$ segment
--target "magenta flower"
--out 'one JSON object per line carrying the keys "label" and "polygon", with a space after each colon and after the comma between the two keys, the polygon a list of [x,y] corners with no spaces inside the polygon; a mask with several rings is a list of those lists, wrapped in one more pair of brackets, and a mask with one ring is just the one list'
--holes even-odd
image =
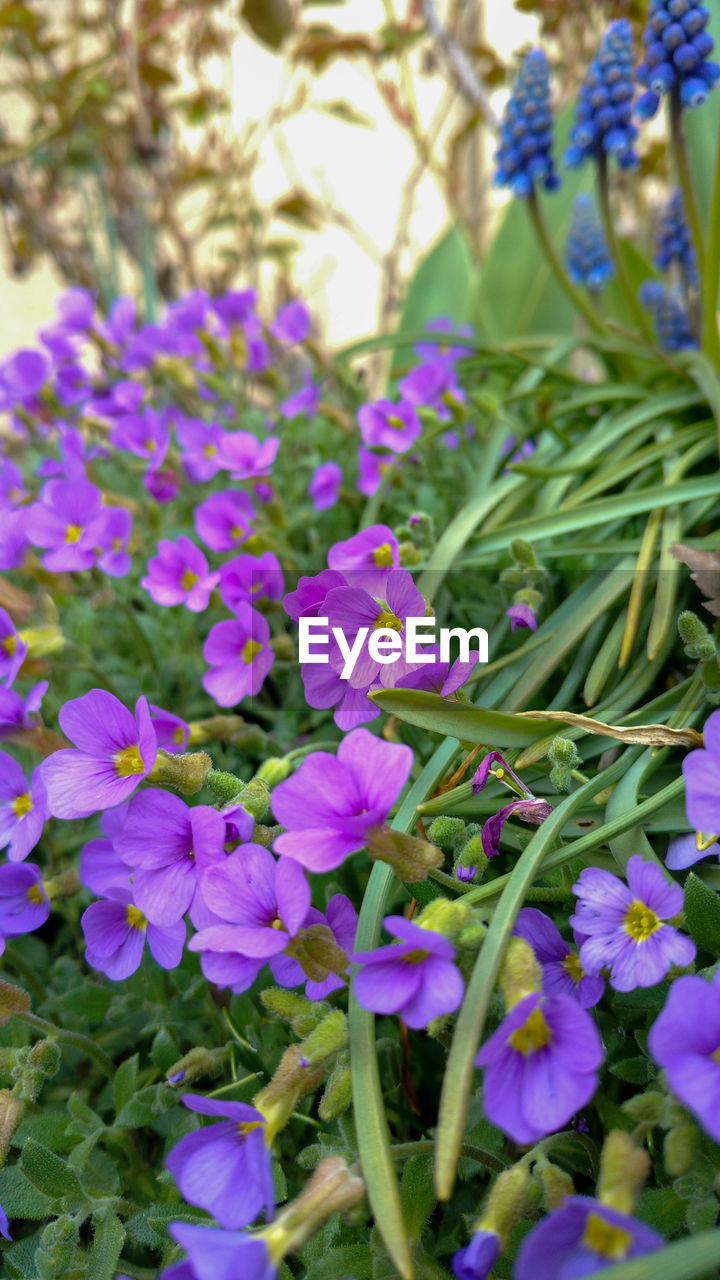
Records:
{"label": "magenta flower", "polygon": [[576,951],[566,943],[552,920],[541,911],[531,908],[522,908],[518,913],[513,933],[529,943],[542,970],[543,991],[545,995],[573,995],[584,1008],[590,1008],[598,1003],[604,993],[604,980],[600,974],[590,975],[585,974]]}
{"label": "magenta flower", "polygon": [[156,471],[160,466],[166,454],[170,438],[165,415],[156,413],[151,407],[147,406],[137,412],[124,415],[119,418],[110,435],[110,442],[116,449],[131,453],[146,462],[152,471]]}
{"label": "magenta flower", "polygon": [[403,398],[412,405],[432,408],[437,414],[440,421],[448,419],[451,415],[450,411],[453,406],[464,403],[465,394],[457,382],[452,364],[441,359],[421,364],[415,368],[399,382],[398,388]]}
{"label": "magenta flower", "polygon": [[0,608],[0,677],[8,687],[12,684],[21,667],[27,652],[27,644],[20,638],[10,617],[5,610]]}
{"label": "magenta flower", "polygon": [[61,709],[58,716],[60,727],[77,749],[58,750],[42,762],[38,770],[46,788],[49,809],[53,816],[66,819],[85,817],[99,810],[111,808],[127,799],[151,770],[155,761],[157,746],[146,699],[139,697],[133,715],[108,691],[93,689],[81,697],[68,701]]}
{"label": "magenta flower", "polygon": [[254,289],[249,289],[230,291],[223,295],[213,299],[211,304],[218,318],[227,326],[239,325],[251,315],[257,303],[257,295]]}
{"label": "magenta flower", "polygon": [[330,508],[337,502],[339,489],[342,482],[342,472],[335,462],[328,462],[318,466],[315,470],[308,487],[308,493],[317,512]]}
{"label": "magenta flower", "polygon": [[169,1224],[168,1232],[188,1253],[189,1259],[163,1271],[159,1280],[239,1280],[276,1280],[278,1267],[272,1262],[264,1239],[247,1233],[209,1228],[179,1222]]}
{"label": "magenta flower", "polygon": [[268,551],[257,557],[249,555],[242,555],[222,565],[220,571],[220,595],[227,608],[234,612],[239,605],[252,603],[262,599],[277,600],[283,595],[283,575],[278,559],[273,553]]}
{"label": "magenta flower", "polygon": [[51,480],[43,488],[40,501],[32,504],[26,514],[24,532],[33,545],[48,549],[42,559],[43,566],[53,572],[88,569],[94,563],[101,510],[101,493],[91,483],[79,481]]}
{"label": "magenta flower", "polygon": [[274,655],[269,643],[269,629],[266,619],[248,604],[237,604],[236,619],[217,623],[211,629],[203,647],[203,658],[211,667],[202,678],[202,685],[220,706],[234,706],[247,695],[256,696],[274,662]]}
{"label": "magenta flower", "polygon": [[506,615],[511,619],[511,634],[518,627],[529,629],[534,632],[537,628],[537,623],[533,609],[527,604],[520,603],[511,605],[506,611]]}
{"label": "magenta flower", "polygon": [[339,628],[349,644],[353,644],[362,628],[367,628],[368,633],[379,629],[388,630],[399,635],[402,647],[397,658],[392,664],[384,664],[373,658],[368,648],[369,633],[347,682],[354,688],[368,689],[376,680],[384,687],[391,687],[416,666],[405,657],[406,626],[408,617],[421,618],[425,616],[425,604],[408,570],[398,569],[388,574],[383,601],[378,601],[361,587],[341,587],[330,590],[325,603],[330,628]]}
{"label": "magenta flower", "polygon": [[147,469],[143,477],[143,483],[147,492],[153,500],[159,504],[166,504],[172,501],[176,496],[180,486],[178,477],[173,471],[166,469]]}
{"label": "magenta flower", "polygon": [[114,981],[122,980],[136,971],[140,964],[146,939],[153,958],[164,969],[173,969],[180,963],[185,939],[185,924],[182,919],[170,925],[159,926],[150,923],[134,903],[130,889],[118,887],[107,889],[108,899],[91,904],[82,915],[81,922],[86,944],[85,958],[88,965],[102,972]]}
{"label": "magenta flower", "polygon": [[412,764],[412,750],[407,746],[385,742],[360,727],[348,734],[340,744],[336,757],[324,752],[315,752],[307,756],[293,775],[276,786],[272,794],[272,807],[276,818],[287,830],[276,838],[273,846],[276,852],[300,862],[311,871],[324,872],[339,866],[347,856],[362,849],[372,837],[373,830],[383,825],[409,775]]}
{"label": "magenta flower", "polygon": [[34,398],[42,389],[50,373],[50,363],[43,353],[30,349],[20,349],[0,365],[0,409],[7,409],[25,400]]}
{"label": "magenta flower", "polygon": [[328,551],[327,562],[330,569],[342,573],[347,585],[363,587],[370,595],[382,595],[387,583],[389,569],[399,567],[398,543],[391,530],[386,525],[373,525],[345,541],[334,544]]}
{"label": "magenta flower", "polygon": [[[419,688],[438,693],[441,697],[447,697],[454,693],[466,682],[480,658],[480,654],[476,652],[470,655],[470,660],[466,662],[456,659],[454,663],[443,663],[438,660],[420,667],[410,672],[395,682],[395,687]],[[422,652],[429,656],[432,652],[431,647],[425,647]]]}
{"label": "magenta flower", "polygon": [[224,467],[229,470],[233,479],[246,479],[270,475],[280,441],[277,437],[269,436],[261,444],[252,433],[239,431],[225,434],[222,446],[221,462]]}
{"label": "magenta flower", "polygon": [[41,681],[32,687],[24,697],[12,689],[0,687],[0,740],[20,730],[32,729],[34,725],[31,716],[39,710],[44,695],[48,687],[48,681]]}
{"label": "magenta flower", "polygon": [[[358,915],[352,903],[344,894],[338,893],[331,896],[326,906],[324,916],[320,915],[318,923],[324,923],[331,929],[338,947],[349,956],[354,946]],[[323,981],[315,981],[308,979],[305,985],[305,993],[308,999],[315,1001],[324,1000],[332,991],[341,989],[345,985],[340,977],[331,972]]]}
{"label": "magenta flower", "polygon": [[165,1164],[176,1182],[184,1199],[189,1203],[206,1209],[224,1228],[235,1229],[247,1226],[262,1211],[271,1219],[274,1208],[270,1155],[265,1139],[265,1120],[262,1114],[247,1104],[186,1094],[182,1099],[185,1106],[198,1114],[221,1119],[220,1123],[198,1129],[186,1135],[170,1151]]}
{"label": "magenta flower", "polygon": [[703,726],[703,748],[692,751],[682,761],[682,769],[685,782],[686,808],[689,822],[701,833],[720,835],[720,709],[710,715]]}
{"label": "magenta flower", "polygon": [[573,890],[579,904],[569,923],[585,937],[578,952],[583,969],[590,974],[598,974],[604,967],[610,970],[609,983],[615,990],[624,991],[655,985],[663,979],[672,965],[687,966],[694,960],[696,949],[693,942],[666,922],[682,912],[684,894],[678,885],[668,882],[659,867],[635,854],[626,866],[627,885],[611,873],[595,868],[583,868]]}
{"label": "magenta flower", "polygon": [[310,890],[301,866],[291,859],[277,859],[264,847],[251,843],[240,847],[219,865],[210,867],[202,872],[202,893],[208,908],[223,922],[202,929],[192,938],[189,947],[194,951],[228,952],[263,962],[281,953],[303,924],[310,908]]}
{"label": "magenta flower", "polygon": [[0,955],[4,952],[6,938],[31,932],[41,927],[48,918],[50,911],[49,900],[43,886],[39,868],[33,864],[24,862],[20,864],[8,863],[0,867]]}
{"label": "magenta flower", "polygon": [[592,1018],[576,999],[562,995],[546,997],[533,993],[521,999],[510,1011],[476,1056],[475,1064],[484,1068],[483,1109],[488,1119],[516,1143],[528,1145],[561,1128],[593,1095],[603,1054],[601,1041]]}
{"label": "magenta flower", "polygon": [[426,1026],[432,1019],[455,1012],[463,1001],[464,988],[462,977],[453,963],[455,950],[447,939],[400,916],[387,916],[383,923],[387,932],[401,940],[399,945],[392,944],[367,952],[353,953],[353,961],[364,966],[353,977],[353,991],[361,1007],[383,1014],[397,1013],[410,1028],[417,1029]]}
{"label": "magenta flower", "polygon": [[665,1072],[671,1089],[684,1105],[690,1109],[715,1143],[720,1141],[720,987],[716,973],[711,984],[699,976],[682,976],[673,981],[663,1009],[651,1028],[648,1037],[648,1048],[653,1059]]}
{"label": "magenta flower", "polygon": [[279,416],[285,419],[290,419],[301,414],[310,417],[317,411],[320,395],[319,389],[310,381],[281,402],[278,408]]}
{"label": "magenta flower", "polygon": [[132,519],[129,512],[123,508],[106,507],[100,512],[96,532],[98,559],[98,567],[105,573],[113,577],[124,577],[131,569],[131,559],[127,551],[127,546],[132,528]]}
{"label": "magenta flower", "polygon": [[273,337],[282,342],[289,345],[305,342],[310,334],[311,323],[309,311],[305,304],[298,299],[289,303],[280,309],[274,322],[269,326],[269,330]]}
{"label": "magenta flower", "polygon": [[209,479],[223,466],[222,457],[222,446],[226,435],[217,423],[207,423],[200,419],[185,419],[176,430],[177,439],[183,450],[182,459],[188,478],[192,483],[200,483]]}
{"label": "magenta flower", "polygon": [[222,493],[213,494],[196,507],[194,515],[195,528],[199,537],[211,549],[217,551],[227,551],[236,548],[250,536],[254,512],[251,500],[244,492],[228,490]]}
{"label": "magenta flower", "polygon": [[358,492],[368,497],[372,496],[377,490],[381,482],[383,474],[392,460],[392,454],[375,454],[360,445],[358,449],[357,462],[358,475],[356,485]]}
{"label": "magenta flower", "polygon": [[219,573],[209,571],[207,560],[201,551],[186,537],[181,536],[174,542],[164,539],[158,543],[158,555],[148,561],[148,575],[142,579],[140,585],[145,588],[156,603],[165,606],[183,605],[192,612],[203,612],[207,607],[211,592],[219,580]]}
{"label": "magenta flower", "polygon": [[317,576],[300,576],[296,589],[286,594],[282,599],[283,607],[290,618],[295,621],[301,617],[316,617],[322,613],[328,592],[334,587],[347,585],[346,579],[342,573],[332,570],[323,570]]}
{"label": "magenta flower", "polygon": [[[515,1264],[514,1280],[569,1280],[573,1277],[585,1277],[622,1262],[651,1253],[664,1245],[664,1238],[645,1224],[587,1196],[568,1196],[560,1207],[537,1223],[522,1240]],[[650,1265],[647,1274],[652,1274],[653,1269]]]}
{"label": "magenta flower", "polygon": [[55,301],[55,309],[58,325],[71,331],[85,331],[91,328],[93,321],[95,306],[95,299],[86,289],[75,287],[62,292]]}
{"label": "magenta flower", "polygon": [[0,848],[7,847],[10,861],[22,861],[39,841],[45,820],[49,817],[45,788],[38,771],[34,771],[30,784],[26,780],[23,771],[12,757],[0,751]]}
{"label": "magenta flower", "polygon": [[383,399],[362,406],[356,415],[365,446],[385,448],[395,453],[402,453],[407,451],[420,434],[421,426],[413,405],[408,399],[402,398],[396,403]]}
{"label": "magenta flower", "polygon": [[158,747],[170,754],[182,753],[186,750],[189,732],[189,725],[183,719],[176,715],[152,704],[148,704],[152,724],[156,734]]}

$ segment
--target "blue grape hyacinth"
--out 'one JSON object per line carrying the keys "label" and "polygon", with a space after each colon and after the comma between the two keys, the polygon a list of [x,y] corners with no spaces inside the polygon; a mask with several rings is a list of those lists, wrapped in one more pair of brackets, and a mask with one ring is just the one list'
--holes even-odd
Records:
{"label": "blue grape hyacinth", "polygon": [[677,188],[672,194],[661,215],[657,238],[654,264],[659,270],[666,271],[676,262],[688,284],[696,284],[698,279],[694,253],[685,219],[681,192]]}
{"label": "blue grape hyacinth", "polygon": [[698,344],[692,329],[687,311],[676,293],[657,281],[646,281],[640,288],[638,296],[641,303],[652,316],[656,335],[660,349],[667,352],[675,352],[695,348]]}
{"label": "blue grape hyacinth", "polygon": [[574,203],[572,217],[565,247],[564,263],[572,283],[586,287],[591,293],[599,293],[614,273],[614,268],[592,199],[589,195],[584,194],[577,197]]}
{"label": "blue grape hyacinth", "polygon": [[633,35],[631,26],[624,18],[610,24],[603,36],[597,54],[591,63],[579,92],[574,122],[570,134],[570,144],[564,155],[564,163],[571,168],[579,167],[587,158],[596,159],[604,155],[614,156],[622,169],[634,169],[638,163],[633,145],[638,131],[632,121],[633,79]]}
{"label": "blue grape hyacinth", "polygon": [[637,70],[637,78],[645,90],[638,99],[635,111],[639,118],[648,119],[656,114],[662,95],[675,92],[682,108],[697,107],[705,101],[709,89],[713,88],[720,77],[720,65],[708,60],[714,46],[712,38],[705,29],[709,20],[708,8],[692,0],[650,0],[647,24],[643,34],[644,58]]}
{"label": "blue grape hyacinth", "polygon": [[526,56],[521,66],[500,127],[500,144],[494,156],[497,165],[493,185],[508,187],[515,196],[527,198],[537,182],[550,192],[560,186],[552,156],[552,120],[548,64],[544,53],[539,49],[533,49]]}

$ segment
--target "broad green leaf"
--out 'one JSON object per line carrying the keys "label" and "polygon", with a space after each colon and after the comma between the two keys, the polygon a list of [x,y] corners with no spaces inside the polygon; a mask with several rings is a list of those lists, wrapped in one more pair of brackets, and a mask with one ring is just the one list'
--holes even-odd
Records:
{"label": "broad green leaf", "polygon": [[76,1174],[65,1162],[46,1147],[29,1137],[22,1150],[21,1161],[22,1169],[29,1181],[40,1191],[46,1195],[55,1198],[69,1196],[84,1200],[85,1196],[80,1182]]}
{"label": "broad green leaf", "polygon": [[139,1060],[139,1055],[135,1054],[121,1063],[117,1070],[113,1084],[113,1092],[115,1111],[118,1116],[134,1094],[137,1079]]}
{"label": "broad green leaf", "polygon": [[0,1202],[8,1218],[39,1219],[48,1217],[53,1199],[37,1189],[28,1179],[18,1165],[0,1168]]}
{"label": "broad green leaf", "polygon": [[330,1249],[323,1258],[310,1264],[303,1274],[303,1280],[336,1280],[340,1276],[349,1280],[371,1280],[373,1271],[373,1260],[371,1252],[366,1245],[348,1245]]}
{"label": "broad green leaf", "polygon": [[704,884],[692,871],[685,884],[684,895],[684,910],[686,924],[689,932],[696,944],[714,956],[720,955],[720,900],[715,892]]}
{"label": "broad green leaf", "polygon": [[[442,238],[420,264],[408,288],[398,328],[398,336],[424,328],[428,321],[444,315],[450,317],[457,325],[471,319],[474,263],[466,240],[460,228],[452,227]],[[406,362],[401,349],[396,357],[398,365]]]}
{"label": "broad green leaf", "polygon": [[423,1227],[433,1211],[436,1203],[436,1197],[433,1183],[432,1154],[412,1156],[404,1166],[401,1183],[401,1196],[408,1235],[411,1241],[419,1241]]}
{"label": "broad green leaf", "polygon": [[523,747],[547,735],[547,724],[502,713],[468,703],[442,697],[438,694],[418,689],[395,688],[379,690],[369,695],[372,701],[383,710],[403,721],[431,731],[458,738],[462,741],[500,748]]}
{"label": "broad green leaf", "polygon": [[112,1280],[115,1275],[118,1261],[125,1239],[125,1231],[121,1223],[113,1213],[107,1212],[104,1218],[96,1227],[91,1249],[87,1275],[87,1280]]}

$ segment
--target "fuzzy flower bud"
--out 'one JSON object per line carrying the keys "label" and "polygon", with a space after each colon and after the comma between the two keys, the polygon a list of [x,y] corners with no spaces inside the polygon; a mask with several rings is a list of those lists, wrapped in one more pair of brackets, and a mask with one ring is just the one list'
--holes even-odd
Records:
{"label": "fuzzy flower bud", "polygon": [[299,1063],[302,1068],[315,1067],[346,1046],[348,1033],[347,1018],[341,1009],[332,1009],[301,1044]]}
{"label": "fuzzy flower bud", "polygon": [[38,1042],[32,1047],[28,1056],[28,1065],[42,1072],[45,1077],[52,1077],[56,1075],[60,1067],[62,1058],[60,1048],[55,1042],[46,1039]]}
{"label": "fuzzy flower bud", "polygon": [[522,937],[514,936],[509,941],[503,962],[499,983],[508,1010],[530,994],[542,991],[542,971],[529,944]]}
{"label": "fuzzy flower bud", "polygon": [[459,900],[450,900],[442,897],[438,897],[425,907],[415,922],[422,928],[428,929],[444,936],[451,942],[455,943],[464,926],[468,923],[471,913],[471,906]]}
{"label": "fuzzy flower bud", "polygon": [[313,1002],[293,991],[282,988],[267,988],[260,993],[260,1001],[269,1012],[289,1023],[295,1033],[301,1037],[308,1036],[322,1020],[329,1010],[330,1006],[322,1002]]}
{"label": "fuzzy flower bud", "polygon": [[669,1130],[665,1137],[663,1151],[665,1167],[668,1174],[673,1178],[682,1176],[690,1169],[699,1147],[700,1134],[698,1128],[692,1123],[688,1122]]}
{"label": "fuzzy flower bud", "polygon": [[352,1099],[352,1093],[351,1074],[348,1054],[344,1052],[338,1055],[336,1062],[329,1076],[321,1099],[318,1108],[318,1114],[321,1120],[328,1122],[334,1119],[345,1111],[350,1106]]}
{"label": "fuzzy flower bud", "polygon": [[257,1233],[266,1241],[270,1257],[277,1262],[287,1253],[298,1250],[333,1214],[345,1212],[354,1207],[361,1199],[364,1193],[364,1184],[359,1176],[351,1172],[342,1158],[333,1156],[320,1161],[309,1182],[297,1198],[278,1214],[270,1226]]}
{"label": "fuzzy flower bud", "polygon": [[465,822],[460,818],[445,816],[439,816],[433,820],[427,831],[429,841],[444,848],[454,848],[459,842],[465,832]]}
{"label": "fuzzy flower bud", "polygon": [[687,657],[698,660],[706,660],[716,656],[716,645],[708,629],[696,614],[689,610],[681,612],[678,618],[678,630]]}
{"label": "fuzzy flower bud", "polygon": [[429,871],[441,867],[444,860],[441,850],[433,844],[391,829],[386,826],[372,830],[368,835],[367,850],[371,858],[389,863],[399,880],[412,883],[424,880]]}
{"label": "fuzzy flower bud", "polygon": [[276,1070],[268,1085],[254,1098],[252,1104],[266,1119],[265,1135],[267,1144],[270,1145],[279,1131],[285,1126],[302,1096],[313,1091],[322,1081],[324,1074],[324,1064],[311,1070],[301,1065],[301,1046],[293,1044],[286,1049]]}
{"label": "fuzzy flower bud", "polygon": [[197,752],[181,754],[169,754],[159,748],[149,780],[158,785],[171,788],[185,795],[193,795],[200,791],[205,784],[213,763],[205,752]]}
{"label": "fuzzy flower bud", "polygon": [[254,776],[267,784],[269,790],[288,777],[292,770],[292,762],[282,757],[271,757],[264,761]]}
{"label": "fuzzy flower bud", "polygon": [[544,1205],[547,1211],[551,1212],[558,1208],[566,1197],[573,1194],[575,1189],[572,1177],[564,1170],[548,1161],[544,1163],[537,1172],[542,1188]]}
{"label": "fuzzy flower bud", "polygon": [[203,1077],[217,1075],[221,1067],[224,1055],[224,1050],[216,1051],[209,1050],[201,1046],[195,1046],[167,1071],[166,1079],[169,1084],[186,1086]]}
{"label": "fuzzy flower bud", "polygon": [[1,1089],[0,1094],[0,1165],[2,1165],[10,1145],[11,1140],[23,1117],[25,1109],[23,1101],[13,1095],[9,1089]]}
{"label": "fuzzy flower bud", "polygon": [[637,1146],[630,1135],[622,1130],[613,1130],[608,1135],[603,1145],[597,1189],[597,1197],[604,1204],[620,1212],[631,1215],[649,1170],[650,1162],[648,1154]]}
{"label": "fuzzy flower bud", "polygon": [[527,1164],[519,1163],[504,1171],[498,1176],[491,1190],[484,1210],[475,1228],[494,1232],[499,1238],[504,1248],[515,1224],[522,1215],[525,1209],[530,1176]]}

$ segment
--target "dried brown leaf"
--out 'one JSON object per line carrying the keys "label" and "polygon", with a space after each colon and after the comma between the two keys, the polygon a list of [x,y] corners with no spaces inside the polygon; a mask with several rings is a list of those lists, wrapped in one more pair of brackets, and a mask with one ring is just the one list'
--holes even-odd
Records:
{"label": "dried brown leaf", "polygon": [[521,716],[558,722],[600,736],[609,737],[628,744],[636,744],[652,746],[668,746],[697,748],[703,745],[702,735],[693,728],[673,729],[661,724],[653,724],[628,727],[607,725],[590,717],[565,711],[529,711],[516,714]]}
{"label": "dried brown leaf", "polygon": [[687,565],[691,571],[691,577],[707,600],[704,602],[704,608],[716,617],[720,617],[720,551],[711,551],[675,542],[670,548],[671,553],[675,559]]}

